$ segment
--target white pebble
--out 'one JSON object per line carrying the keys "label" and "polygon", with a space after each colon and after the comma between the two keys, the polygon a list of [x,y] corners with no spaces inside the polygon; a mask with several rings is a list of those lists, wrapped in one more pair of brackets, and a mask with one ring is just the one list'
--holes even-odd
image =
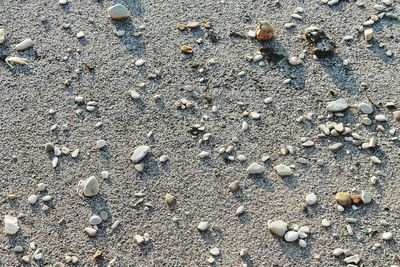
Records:
{"label": "white pebble", "polygon": [[385,240],[389,240],[393,238],[393,234],[390,232],[384,232],[382,235],[382,239]]}
{"label": "white pebble", "polygon": [[101,177],[104,179],[108,179],[109,177],[109,172],[107,171],[102,171],[101,173]]}
{"label": "white pebble", "polygon": [[38,198],[38,196],[33,194],[34,195],[30,195],[28,198],[28,203],[33,205],[34,204],[37,202]]}
{"label": "white pebble", "polygon": [[294,231],[289,231],[285,233],[284,238],[287,242],[293,242],[298,239],[299,235],[298,232]]}
{"label": "white pebble", "polygon": [[135,61],[135,65],[137,66],[141,66],[146,63],[146,60],[143,59],[139,59]]}
{"label": "white pebble", "polygon": [[326,219],[322,219],[322,223],[321,221],[322,226],[327,227],[331,226],[331,222],[330,221]]}
{"label": "white pebble", "polygon": [[317,203],[317,196],[313,193],[311,193],[306,196],[306,201],[308,205],[313,205]]}
{"label": "white pebble", "polygon": [[89,223],[92,225],[97,225],[101,223],[102,221],[101,217],[97,215],[92,215],[90,219],[89,218]]}

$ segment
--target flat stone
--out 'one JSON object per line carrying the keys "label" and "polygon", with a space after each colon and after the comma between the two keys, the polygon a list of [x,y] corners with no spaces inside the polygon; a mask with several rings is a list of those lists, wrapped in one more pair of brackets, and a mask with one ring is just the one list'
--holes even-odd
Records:
{"label": "flat stone", "polygon": [[343,147],[343,144],[341,143],[336,143],[328,147],[328,150],[335,152],[339,150],[339,149]]}
{"label": "flat stone", "polygon": [[4,220],[4,233],[7,234],[11,235],[17,233],[20,228],[18,224],[18,218],[10,215],[5,215]]}
{"label": "flat stone", "polygon": [[235,181],[229,184],[229,191],[232,192],[236,192],[239,188],[240,182],[237,180],[235,180]]}
{"label": "flat stone", "polygon": [[284,236],[285,241],[289,242],[293,242],[297,240],[299,236],[298,232],[294,231],[289,231],[285,233]]}
{"label": "flat stone", "polygon": [[293,174],[293,170],[288,166],[282,164],[278,164],[280,165],[275,166],[275,170],[276,170],[279,176],[289,176]]}
{"label": "flat stone", "polygon": [[84,183],[83,191],[83,195],[87,197],[91,197],[96,195],[98,194],[100,190],[98,181],[96,177],[94,176],[90,176]]}
{"label": "flat stone", "polygon": [[299,242],[299,246],[303,248],[307,247],[307,242],[305,240],[301,239],[297,242]]}
{"label": "flat stone", "polygon": [[333,250],[332,254],[335,256],[339,256],[343,254],[344,254],[345,250],[341,248],[337,248]]}
{"label": "flat stone", "polygon": [[135,61],[135,65],[137,66],[141,66],[146,63],[146,60],[143,59],[139,59]]}
{"label": "flat stone", "polygon": [[89,223],[92,225],[97,225],[101,223],[102,221],[101,217],[97,215],[92,215],[89,220]]}
{"label": "flat stone", "polygon": [[373,108],[370,104],[362,102],[362,104],[361,102],[358,106],[358,108],[362,113],[366,114],[370,114],[373,113]]}
{"label": "flat stone", "polygon": [[138,163],[140,161],[149,153],[150,149],[150,147],[148,146],[142,145],[144,146],[140,146],[135,149],[134,152],[131,157],[131,161],[134,163]]}
{"label": "flat stone", "polygon": [[344,207],[349,206],[350,206],[352,202],[351,195],[349,193],[345,192],[338,192],[335,196],[335,198],[338,204]]}
{"label": "flat stone", "polygon": [[346,110],[348,108],[348,104],[346,99],[342,98],[336,100],[335,101],[329,102],[326,108],[330,111],[333,112],[340,112]]}
{"label": "flat stone", "polygon": [[353,263],[358,264],[358,263],[361,259],[361,257],[357,254],[355,255],[344,258],[344,262],[349,263]]}
{"label": "flat stone", "polygon": [[84,229],[87,234],[91,237],[92,237],[96,236],[97,232],[97,230],[91,227],[87,227]]}
{"label": "flat stone", "polygon": [[107,9],[108,13],[108,14],[112,19],[117,20],[123,20],[129,18],[130,15],[128,11],[125,6],[121,5],[122,4],[119,4],[112,6]]}
{"label": "flat stone", "polygon": [[20,51],[26,50],[27,49],[31,47],[33,47],[34,44],[33,41],[29,38],[19,43],[15,46],[15,50]]}
{"label": "flat stone", "polygon": [[382,235],[382,239],[385,240],[389,240],[393,238],[393,234],[390,232],[384,232]]}
{"label": "flat stone", "polygon": [[299,57],[295,57],[293,56],[294,57],[289,57],[288,60],[289,64],[294,66],[298,65],[303,64],[303,59],[302,61]]}
{"label": "flat stone", "polygon": [[283,237],[287,231],[288,229],[288,225],[287,223],[280,220],[276,221],[268,222],[268,229],[274,234],[278,236]]}
{"label": "flat stone", "polygon": [[264,172],[265,171],[265,167],[259,164],[254,162],[255,163],[250,164],[247,169],[247,172],[250,174],[260,174]]}

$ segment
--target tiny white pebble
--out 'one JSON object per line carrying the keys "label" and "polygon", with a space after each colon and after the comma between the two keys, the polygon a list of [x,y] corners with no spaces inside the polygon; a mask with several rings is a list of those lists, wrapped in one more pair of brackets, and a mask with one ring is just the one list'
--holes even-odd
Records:
{"label": "tiny white pebble", "polygon": [[102,171],[101,173],[101,177],[104,179],[108,179],[109,177],[109,172],[107,171]]}
{"label": "tiny white pebble", "polygon": [[135,65],[137,66],[141,66],[147,62],[143,59],[139,59],[135,61]]}
{"label": "tiny white pebble", "polygon": [[36,203],[38,198],[37,195],[33,195],[35,194],[31,195],[28,197],[28,200],[29,204],[33,204],[32,205]]}

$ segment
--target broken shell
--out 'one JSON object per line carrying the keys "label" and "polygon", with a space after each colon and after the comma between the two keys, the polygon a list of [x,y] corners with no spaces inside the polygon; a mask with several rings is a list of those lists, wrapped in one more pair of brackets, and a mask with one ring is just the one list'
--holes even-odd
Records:
{"label": "broken shell", "polygon": [[22,51],[31,47],[34,45],[33,41],[29,38],[27,39],[26,39],[15,46],[15,50],[20,51]]}
{"label": "broken shell", "polygon": [[181,47],[181,51],[184,53],[188,54],[192,54],[193,52],[193,48],[187,45],[182,45]]}
{"label": "broken shell", "polygon": [[310,26],[304,30],[304,33],[307,40],[307,41],[313,45],[312,51],[318,58],[322,58],[332,56],[334,52],[335,47],[335,43],[327,36],[323,30],[319,28],[314,26]]}
{"label": "broken shell", "polygon": [[275,29],[273,27],[269,22],[265,21],[261,21],[257,27],[256,32],[256,38],[261,41],[264,41],[272,39],[275,33]]}
{"label": "broken shell", "polygon": [[27,59],[23,58],[10,56],[5,59],[5,61],[11,68],[12,66],[13,65],[27,65],[28,63]]}

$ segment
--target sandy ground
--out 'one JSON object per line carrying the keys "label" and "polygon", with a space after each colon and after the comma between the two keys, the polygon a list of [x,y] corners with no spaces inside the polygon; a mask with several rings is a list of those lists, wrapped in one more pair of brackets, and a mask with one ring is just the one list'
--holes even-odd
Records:
{"label": "sandy ground", "polygon": [[[339,247],[349,249],[361,256],[363,266],[400,265],[398,240],[400,236],[399,217],[399,142],[390,140],[389,129],[399,127],[397,123],[385,123],[385,133],[376,133],[376,123],[369,127],[359,125],[359,111],[351,109],[334,121],[348,123],[355,132],[367,137],[378,136],[378,149],[362,150],[339,137],[316,140],[316,148],[303,149],[301,137],[311,138],[319,133],[317,115],[326,115],[325,107],[327,102],[343,97],[353,104],[371,101],[376,105],[374,114],[384,114],[390,118],[392,113],[383,105],[390,100],[400,104],[399,56],[400,48],[400,29],[398,21],[385,18],[374,25],[375,37],[369,48],[357,30],[375,12],[370,1],[361,9],[352,1],[343,1],[332,8],[314,1],[282,1],[279,7],[269,1],[134,1],[115,1],[73,0],[64,8],[55,1],[2,0],[0,4],[0,24],[7,29],[7,42],[0,46],[0,66],[0,215],[20,215],[20,229],[15,236],[0,235],[0,266],[20,266],[22,255],[32,255],[31,242],[43,250],[44,258],[30,266],[52,266],[57,262],[65,262],[65,255],[77,255],[80,266],[106,266],[114,258],[117,266],[206,266],[210,248],[218,247],[222,253],[216,259],[216,266],[303,266],[344,266],[343,257],[333,257],[332,250]],[[309,48],[300,31],[311,25],[321,27],[337,44],[336,55],[329,59],[315,61],[307,50],[304,65],[292,67],[284,59],[275,65],[265,60],[265,67],[246,61],[245,56],[254,54],[262,45],[253,39],[236,37],[233,33],[243,34],[254,28],[259,18],[266,18],[278,29],[275,40],[265,45],[289,57]],[[309,226],[312,232],[307,239],[308,246],[304,248],[273,236],[266,228],[269,218]],[[335,192],[369,190],[373,193],[374,202],[356,211],[337,212],[334,197]],[[48,142],[82,150],[77,160],[64,155],[55,171],[51,165],[51,157],[42,148]],[[93,174],[101,180],[101,194],[89,199],[81,198],[76,191],[77,183]],[[175,29],[178,22],[211,20],[218,42],[212,42],[210,30],[181,31]],[[53,197],[48,211],[41,211],[42,201],[32,206],[27,201],[28,196],[37,192],[36,185],[41,182],[47,184],[47,193]],[[151,146],[151,154],[144,160],[145,172],[139,175],[129,158],[135,147],[143,144]],[[106,9],[115,3],[124,3],[132,17],[126,22],[112,22],[106,15]],[[110,217],[100,225],[97,237],[91,238],[83,231],[91,215],[107,211]],[[93,114],[86,111],[79,117],[74,113],[78,107],[73,99],[79,95],[98,102],[98,108]],[[265,154],[270,155],[264,175],[253,177],[246,173],[247,166]],[[248,160],[230,162],[216,152],[219,147],[235,145],[234,155],[243,154]],[[198,122],[213,136],[209,142],[199,145],[198,138],[187,132]],[[297,167],[291,177],[280,179],[272,167],[279,163],[293,164]],[[29,66],[9,68],[3,61],[8,54],[29,58]],[[310,191],[317,194],[319,202],[305,213],[298,206]],[[261,115],[260,120],[245,119],[251,124],[248,132],[242,132],[242,111],[258,111]],[[21,53],[12,50],[14,45],[27,38],[34,40],[34,47]],[[174,103],[182,97],[192,101],[196,107],[190,111],[177,110]],[[134,243],[133,235],[149,233],[152,241],[142,247]],[[145,193],[144,201],[155,206],[147,211],[143,205],[134,206],[137,191]],[[353,236],[347,236],[345,217],[357,218]],[[296,21],[289,16],[298,6],[305,9],[303,21]],[[341,141],[346,146],[335,154],[325,149],[329,144]],[[278,151],[289,144],[299,149],[295,154],[280,156]],[[196,228],[199,221],[208,221],[213,227],[203,235]],[[297,123],[296,118],[309,112],[315,113],[313,122]],[[100,139],[107,140],[107,149],[92,152],[91,147]],[[169,207],[163,201],[166,192],[176,195],[176,204]],[[126,92],[133,88],[142,94],[141,102],[132,100]],[[179,47],[187,43],[195,49],[192,56],[182,54]],[[228,191],[228,184],[240,180],[241,190],[233,194]],[[379,239],[383,231],[393,231],[394,240],[387,242]],[[54,123],[69,125],[69,131],[49,131]],[[379,184],[372,187],[368,181],[380,169]],[[368,162],[372,154],[384,161],[378,167]],[[334,224],[326,230],[321,225],[321,218],[327,218]],[[141,25],[146,25],[138,39],[130,35]],[[199,160],[198,152],[211,151],[211,158]],[[239,205],[247,207],[244,216],[234,216]],[[98,250],[103,250],[103,258],[95,261],[91,257]],[[104,170],[110,171],[110,178],[102,181],[99,173]],[[297,26],[291,30],[284,30],[285,22],[295,22]],[[134,63],[139,58],[147,59],[145,66],[137,67]],[[113,233],[109,228],[117,218],[121,223]],[[162,153],[171,159],[163,164],[157,160]],[[355,40],[346,44],[341,38],[352,34]],[[24,247],[24,253],[13,253],[16,244]],[[238,254],[244,247],[250,255],[243,259]],[[121,38],[115,35],[116,30],[124,30],[128,33]],[[19,196],[14,201],[4,197],[12,192]],[[158,79],[148,80],[147,75],[160,72]],[[384,54],[388,47],[396,54],[392,58]],[[218,63],[212,67],[205,63],[213,57]],[[75,35],[82,30],[86,37],[79,41]],[[381,242],[382,247],[373,252],[371,245]],[[273,96],[273,102],[267,106],[262,100]],[[97,65],[92,72],[84,66],[89,63]],[[194,67],[197,63],[206,70],[201,74]],[[307,159],[307,164],[296,163],[299,157]],[[61,29],[64,23],[72,24],[69,30]],[[151,139],[145,136],[151,129],[155,133]],[[211,105],[218,106],[218,113],[211,112]],[[295,76],[290,85],[281,82]],[[205,41],[200,46],[195,41],[200,37]],[[147,83],[144,89],[137,88],[140,82]],[[390,224],[385,227],[380,224],[383,218]],[[57,111],[55,115],[48,115],[49,108]],[[161,95],[161,100],[156,102],[151,97]],[[104,122],[101,128],[94,127],[98,121]],[[70,80],[70,86],[64,87],[64,80]],[[208,96],[212,97],[212,105],[206,102]],[[201,119],[204,115],[210,116],[206,122]],[[77,49],[69,55],[67,48]],[[241,71],[246,72],[243,77],[236,76]],[[238,143],[231,142],[234,137],[239,139]],[[387,48],[378,47],[383,41]],[[346,67],[343,60],[351,60]],[[399,13],[397,2],[394,13]],[[65,223],[57,224],[64,217]]]}

